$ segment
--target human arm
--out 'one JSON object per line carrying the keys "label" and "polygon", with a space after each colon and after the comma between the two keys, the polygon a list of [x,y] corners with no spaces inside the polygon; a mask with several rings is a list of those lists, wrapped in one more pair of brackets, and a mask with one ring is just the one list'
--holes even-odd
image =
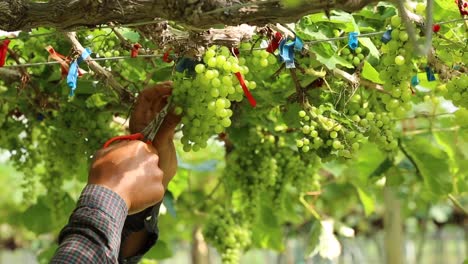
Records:
{"label": "human arm", "polygon": [[59,237],[59,248],[50,263],[117,263],[120,247],[122,231],[127,213],[138,213],[160,201],[164,194],[164,187],[162,183],[163,173],[158,166],[159,161],[156,149],[152,146],[139,141],[133,141],[116,144],[98,152],[89,173],[88,184],[83,191],[77,207],[71,216],[68,224],[62,231]]}
{"label": "human arm", "polygon": [[[120,260],[121,263],[137,263],[148,250],[156,243],[158,236],[157,222],[159,211],[160,203],[153,207],[135,215],[128,216],[125,223],[122,235],[121,255]],[[130,133],[136,133],[144,129],[154,117],[166,104],[168,98],[172,92],[172,82],[163,82],[142,91],[138,97],[130,119]],[[160,155],[159,166],[164,172],[163,186],[167,189],[169,183],[176,173],[177,165],[176,153],[173,139],[176,127],[180,121],[180,117],[169,111],[152,144],[157,148]]]}

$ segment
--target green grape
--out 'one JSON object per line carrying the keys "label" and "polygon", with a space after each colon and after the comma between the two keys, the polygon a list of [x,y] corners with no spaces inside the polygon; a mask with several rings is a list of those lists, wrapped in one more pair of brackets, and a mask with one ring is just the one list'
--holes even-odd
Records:
{"label": "green grape", "polygon": [[405,58],[403,56],[399,55],[395,57],[395,64],[400,66],[404,64],[405,62]]}
{"label": "green grape", "polygon": [[401,24],[401,18],[397,15],[395,15],[391,17],[391,26],[394,28],[398,28]]}
{"label": "green grape", "polygon": [[206,69],[204,64],[197,64],[195,67],[195,72],[199,74],[203,73],[205,70]]}

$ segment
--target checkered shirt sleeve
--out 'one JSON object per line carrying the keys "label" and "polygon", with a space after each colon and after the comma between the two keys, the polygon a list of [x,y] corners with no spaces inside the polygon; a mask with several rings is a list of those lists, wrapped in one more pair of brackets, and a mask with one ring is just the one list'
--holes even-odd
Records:
{"label": "checkered shirt sleeve", "polygon": [[126,204],[119,195],[107,188],[96,185],[87,185],[82,193],[77,206],[70,218],[68,223],[61,232],[59,238],[59,247],[50,263],[118,263],[119,250],[121,241],[122,230],[128,211]]}

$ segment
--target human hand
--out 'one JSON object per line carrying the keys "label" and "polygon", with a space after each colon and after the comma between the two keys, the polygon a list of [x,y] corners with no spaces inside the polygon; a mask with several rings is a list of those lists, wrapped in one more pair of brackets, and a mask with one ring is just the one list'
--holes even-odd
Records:
{"label": "human hand", "polygon": [[[142,91],[138,97],[134,109],[130,118],[130,129],[131,133],[137,133],[142,131],[162,109],[167,103],[168,98],[172,92],[172,82],[168,81],[167,82],[163,82]],[[176,126],[177,126],[180,121],[180,116],[175,115],[171,109],[170,109],[153,141],[153,146],[158,150],[159,156],[159,167],[163,170],[164,174],[163,184],[166,188],[170,181],[175,175],[177,168],[177,163],[175,147],[173,141]]]}
{"label": "human hand", "polygon": [[163,184],[163,172],[158,165],[159,159],[157,150],[152,146],[140,141],[127,141],[112,145],[107,148],[99,150],[95,155],[95,158],[90,170],[88,180],[88,184],[94,184],[106,187],[117,193],[125,202],[129,210],[129,214],[135,214],[161,201],[164,195],[165,190]]}

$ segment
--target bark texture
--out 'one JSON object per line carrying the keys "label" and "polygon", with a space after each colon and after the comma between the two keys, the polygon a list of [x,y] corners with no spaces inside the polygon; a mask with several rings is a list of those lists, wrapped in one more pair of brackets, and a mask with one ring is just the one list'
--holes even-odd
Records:
{"label": "bark texture", "polygon": [[61,30],[71,30],[80,27],[94,27],[112,22],[116,24],[122,24],[146,22],[158,19],[170,20],[191,27],[202,29],[209,28],[218,24],[235,25],[246,23],[253,25],[264,25],[271,22],[278,23],[293,22],[305,15],[335,8],[351,12],[360,9],[370,3],[379,2],[375,0],[311,0],[303,1],[301,5],[293,8],[283,7],[279,0],[256,0],[252,1],[240,0],[180,0],[176,1],[170,0],[50,0],[46,2],[33,2],[29,0],[2,0],[0,4],[0,29],[8,31],[23,30],[39,27],[52,27]]}

